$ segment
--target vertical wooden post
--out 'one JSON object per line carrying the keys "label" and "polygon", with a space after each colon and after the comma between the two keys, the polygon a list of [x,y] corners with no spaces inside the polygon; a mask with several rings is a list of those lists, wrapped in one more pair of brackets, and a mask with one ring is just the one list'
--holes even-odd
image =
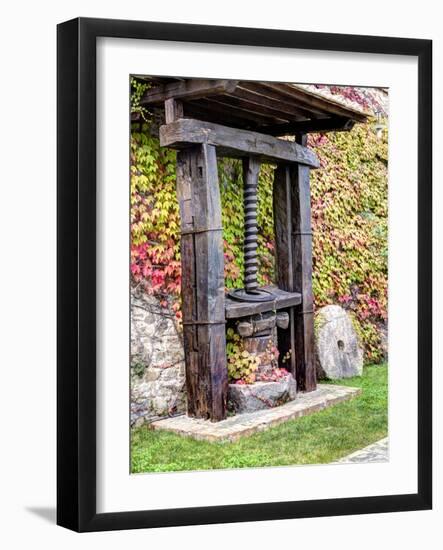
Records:
{"label": "vertical wooden post", "polygon": [[[312,282],[312,236],[310,192],[310,169],[305,165],[298,164],[290,167],[291,175],[293,234],[294,280],[294,289],[302,293],[302,303],[296,310],[297,316],[295,326],[297,384],[300,390],[309,392],[316,389],[316,379],[314,345],[314,320]],[[307,146],[307,134],[301,134],[295,138],[300,145]]]}
{"label": "vertical wooden post", "polygon": [[[314,349],[313,296],[312,289],[312,240],[309,171],[308,166],[297,164],[295,165],[279,165],[275,171],[274,192],[274,220],[275,228],[277,285],[284,290],[301,293],[302,297],[301,305],[290,309],[290,328],[278,331],[278,344],[281,357],[291,349],[291,370],[295,376],[300,391],[312,391],[316,389],[316,379]],[[297,141],[306,146],[306,136],[299,136]]]}
{"label": "vertical wooden post", "polygon": [[[275,244],[276,248],[276,282],[278,287],[289,292],[295,292],[295,287],[293,249],[292,242],[293,238],[292,217],[292,199],[290,169],[289,165],[278,165],[274,174],[273,199]],[[296,378],[296,366],[295,355],[296,351],[295,332],[295,310],[292,306],[288,309],[289,317],[289,325],[287,329],[277,328],[277,335],[279,354],[279,366],[288,368]],[[290,361],[283,363],[283,358],[290,352]]]}
{"label": "vertical wooden post", "polygon": [[183,109],[183,103],[180,101],[173,98],[170,98],[165,101],[165,120],[166,124],[168,124],[183,117],[184,110]]}
{"label": "vertical wooden post", "polygon": [[187,148],[177,153],[177,192],[181,215],[182,308],[183,318],[188,415],[218,421],[226,418],[227,392],[228,388],[226,358],[224,290],[224,263],[221,218],[221,207],[215,147],[204,144]]}

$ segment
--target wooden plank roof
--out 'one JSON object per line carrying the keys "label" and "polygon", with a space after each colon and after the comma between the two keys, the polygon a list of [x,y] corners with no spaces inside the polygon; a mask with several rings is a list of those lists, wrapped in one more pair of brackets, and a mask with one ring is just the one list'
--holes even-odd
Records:
{"label": "wooden plank roof", "polygon": [[138,77],[151,83],[151,87],[144,94],[140,104],[154,110],[163,109],[165,99],[175,98],[183,103],[184,118],[189,117],[242,129],[253,130],[276,136],[291,135],[298,133],[321,132],[336,130],[349,130],[357,122],[365,122],[370,114],[339,100],[316,93],[305,86],[298,84],[259,81],[154,77]]}

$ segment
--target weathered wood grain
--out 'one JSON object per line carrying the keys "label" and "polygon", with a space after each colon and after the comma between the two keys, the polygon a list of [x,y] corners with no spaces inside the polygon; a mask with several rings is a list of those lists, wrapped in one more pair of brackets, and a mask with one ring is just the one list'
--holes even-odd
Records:
{"label": "weathered wood grain", "polygon": [[259,97],[268,99],[286,108],[291,110],[292,120],[296,120],[298,118],[307,119],[311,119],[313,115],[311,111],[289,101],[286,96],[265,86],[266,82],[255,82],[241,81],[238,88],[236,89],[235,94],[236,96],[238,89],[246,90],[255,94]]}
{"label": "weathered wood grain", "polygon": [[293,135],[299,133],[319,132],[340,131],[348,131],[352,129],[355,123],[354,120],[344,117],[335,116],[331,118],[316,119],[312,120],[291,122],[284,124],[278,124],[266,126],[261,128],[261,131],[276,136]]}
{"label": "weathered wood grain", "polygon": [[367,117],[364,113],[360,113],[353,109],[351,110],[346,107],[323,96],[319,96],[314,94],[308,90],[297,88],[290,84],[284,83],[264,82],[263,84],[266,88],[271,89],[280,93],[293,103],[311,111],[311,113],[317,117],[328,117],[332,115],[336,115],[354,119],[361,122],[365,122]]}
{"label": "weathered wood grain", "polygon": [[162,103],[168,99],[172,98],[177,99],[195,99],[221,94],[225,92],[230,93],[234,91],[238,81],[232,80],[212,79],[189,79],[156,86],[146,91],[140,101],[141,105],[153,105]]}
{"label": "weathered wood grain", "polygon": [[[296,309],[297,317],[295,326],[297,386],[303,391],[312,391],[316,389],[316,376],[314,350],[314,320],[312,282],[312,236],[309,169],[301,165],[290,167],[292,201],[293,252],[294,264],[294,288],[302,293],[302,304]],[[307,135],[301,135],[296,138],[302,144],[306,144]]]}
{"label": "weathered wood grain", "polygon": [[230,98],[234,97],[239,99],[243,105],[247,108],[265,112],[269,114],[273,113],[280,118],[288,119],[292,121],[297,120],[303,120],[307,118],[294,106],[287,102],[281,101],[281,98],[277,99],[273,97],[271,91],[271,97],[265,93],[261,93],[247,87],[240,83],[233,94],[225,94],[225,97]]}
{"label": "weathered wood grain", "polygon": [[218,109],[214,109],[214,105],[206,101],[189,101],[184,104],[184,118],[191,118],[200,120],[204,120],[209,122],[218,123],[222,120],[224,125],[235,128],[246,129],[255,131],[258,127],[258,123],[247,119],[239,114],[233,114],[232,112],[222,108]]}
{"label": "weathered wood grain", "polygon": [[179,100],[173,99],[175,98],[171,98],[166,100],[164,105],[165,109],[165,120],[167,124],[184,117],[183,116],[184,112],[183,107],[183,103]]}
{"label": "weathered wood grain", "polygon": [[203,143],[217,147],[218,154],[226,156],[239,157],[254,156],[262,161],[271,162],[284,161],[295,162],[315,168],[319,166],[319,162],[315,154],[308,148],[297,143],[279,139],[271,136],[250,131],[231,128],[217,124],[191,119],[181,119],[160,127],[160,141],[161,145],[180,149],[194,143]]}
{"label": "weathered wood grain", "polygon": [[[292,293],[295,288],[293,251],[292,242],[292,205],[291,184],[288,164],[277,165],[274,175],[273,198],[276,265],[276,282],[280,288]],[[295,355],[296,351],[295,330],[295,323],[296,317],[294,307],[290,307],[288,311],[289,317],[289,324],[287,328],[277,328],[277,337],[279,353],[279,365],[287,367],[288,363],[283,363],[283,359],[289,352],[291,356],[289,363],[292,374],[296,377],[296,366]],[[296,290],[301,297],[300,289]],[[301,300],[296,303],[301,304]]]}
{"label": "weathered wood grain", "polygon": [[221,207],[219,190],[215,147],[205,144],[190,147],[177,154],[177,193],[181,215],[182,303],[188,410],[190,416],[218,421],[226,418],[226,406],[228,386],[226,360],[223,246],[221,226]]}
{"label": "weathered wood grain", "polygon": [[212,105],[218,105],[220,109],[246,119],[253,120],[261,124],[283,123],[288,121],[288,117],[268,108],[264,105],[260,106],[244,101],[233,95],[225,95],[208,98],[208,102]]}
{"label": "weathered wood grain", "polygon": [[301,303],[301,293],[289,292],[275,286],[265,286],[264,289],[272,292],[275,296],[275,300],[267,302],[242,302],[226,296],[225,303],[225,313],[227,319],[234,319],[274,310],[283,309]]}
{"label": "weathered wood grain", "polygon": [[[274,216],[276,247],[276,261],[277,283],[279,287],[292,292],[299,292],[302,299],[300,305],[289,309],[290,321],[288,329],[278,329],[278,345],[281,359],[291,349],[291,369],[297,380],[298,388],[302,391],[313,391],[316,387],[316,379],[314,355],[313,296],[312,291],[312,245],[309,168],[302,165],[279,165],[275,171],[274,190]],[[307,136],[303,135],[299,138],[305,145]]]}

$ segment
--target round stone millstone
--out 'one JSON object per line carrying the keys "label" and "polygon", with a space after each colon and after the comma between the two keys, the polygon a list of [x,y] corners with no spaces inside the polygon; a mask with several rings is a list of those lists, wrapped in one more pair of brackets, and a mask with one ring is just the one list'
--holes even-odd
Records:
{"label": "round stone millstone", "polygon": [[363,351],[349,314],[342,307],[335,305],[330,305],[322,308],[316,313],[315,332],[316,340],[315,344],[316,354],[317,376],[321,378],[336,379],[357,376],[361,376],[363,367]]}

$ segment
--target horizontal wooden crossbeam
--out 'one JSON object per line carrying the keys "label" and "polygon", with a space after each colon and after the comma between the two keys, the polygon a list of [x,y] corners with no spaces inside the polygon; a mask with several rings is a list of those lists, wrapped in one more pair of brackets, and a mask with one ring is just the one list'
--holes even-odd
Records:
{"label": "horizontal wooden crossbeam", "polygon": [[262,162],[290,162],[302,164],[314,168],[319,168],[319,162],[314,152],[307,148],[294,142],[279,139],[272,136],[245,130],[235,129],[217,124],[193,119],[181,119],[160,127],[160,145],[180,149],[184,148],[192,144],[201,144],[205,143],[217,147],[217,155],[238,158],[250,156],[258,157]]}
{"label": "horizontal wooden crossbeam", "polygon": [[146,91],[139,104],[146,105],[151,105],[160,104],[170,98],[186,100],[193,100],[213,95],[217,95],[225,93],[232,93],[239,82],[234,80],[210,79],[191,79],[158,86],[157,86]]}
{"label": "horizontal wooden crossbeam", "polygon": [[229,296],[226,296],[225,301],[225,315],[227,319],[234,319],[270,311],[282,309],[301,304],[302,298],[301,293],[289,292],[285,291],[275,286],[265,286],[263,289],[273,293],[274,298],[272,301],[264,302],[255,302],[239,301],[234,299]]}

